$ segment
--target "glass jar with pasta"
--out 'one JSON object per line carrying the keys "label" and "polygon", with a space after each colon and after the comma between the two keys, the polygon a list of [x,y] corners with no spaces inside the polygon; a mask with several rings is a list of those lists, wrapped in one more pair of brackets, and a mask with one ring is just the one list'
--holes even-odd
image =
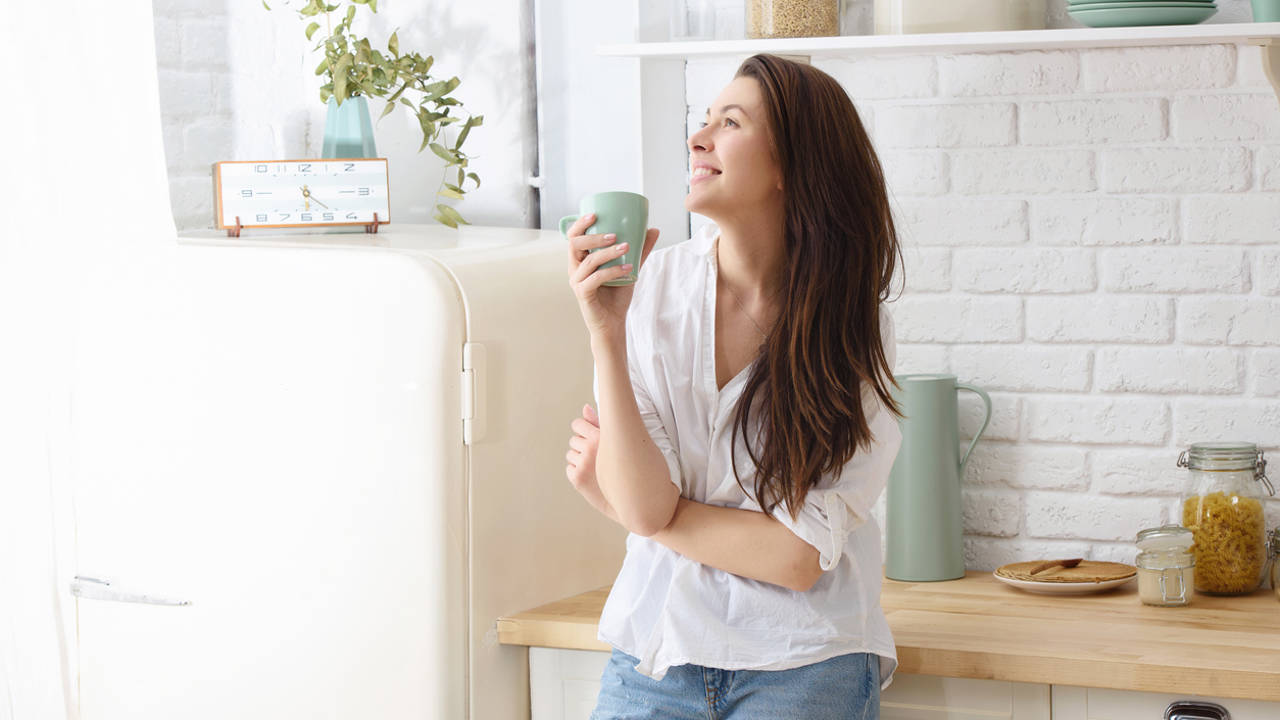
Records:
{"label": "glass jar with pasta", "polygon": [[1195,561],[1194,581],[1196,592],[1219,595],[1235,595],[1253,592],[1263,581],[1267,563],[1267,544],[1263,500],[1275,492],[1265,473],[1266,460],[1255,444],[1239,442],[1194,443],[1178,457],[1178,467],[1187,467],[1190,476],[1182,505],[1182,525],[1193,532]]}

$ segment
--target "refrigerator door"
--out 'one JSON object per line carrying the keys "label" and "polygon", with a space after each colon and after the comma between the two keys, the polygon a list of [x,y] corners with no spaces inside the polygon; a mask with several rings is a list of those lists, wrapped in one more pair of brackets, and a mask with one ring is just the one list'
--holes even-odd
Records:
{"label": "refrigerator door", "polygon": [[[73,414],[75,424],[81,716],[85,720],[342,718],[458,718],[465,714],[466,612],[464,452],[458,415],[464,321],[462,301],[449,274],[428,257],[366,252],[240,247],[182,246],[172,264],[129,278],[103,274],[80,331]],[[154,282],[142,301],[124,301],[118,284]]]}
{"label": "refrigerator door", "polygon": [[527,650],[496,643],[496,618],[612,583],[625,553],[625,531],[592,509],[570,486],[564,471],[572,420],[580,416],[584,403],[594,403],[589,338],[567,278],[567,244],[557,232],[530,232],[530,240],[504,246],[470,247],[432,252],[453,273],[466,299],[476,398],[469,451],[470,559],[469,563],[470,719],[529,717]]}

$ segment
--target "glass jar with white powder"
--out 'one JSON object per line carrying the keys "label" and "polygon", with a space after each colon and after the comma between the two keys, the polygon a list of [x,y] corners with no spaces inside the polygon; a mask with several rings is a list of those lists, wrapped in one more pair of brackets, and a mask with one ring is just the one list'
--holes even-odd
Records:
{"label": "glass jar with white powder", "polygon": [[1194,581],[1195,558],[1191,550],[1193,535],[1191,531],[1179,525],[1167,525],[1159,527],[1144,529],[1138,533],[1136,543],[1139,550],[1136,561],[1140,599],[1144,604],[1168,607],[1190,605]]}

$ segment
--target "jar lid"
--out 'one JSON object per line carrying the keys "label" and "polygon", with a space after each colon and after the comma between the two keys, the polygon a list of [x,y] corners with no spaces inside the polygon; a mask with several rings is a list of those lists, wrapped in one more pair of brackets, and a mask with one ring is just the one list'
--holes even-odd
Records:
{"label": "jar lid", "polygon": [[1137,534],[1136,545],[1142,551],[1188,550],[1194,541],[1193,533],[1183,526],[1171,524],[1142,530]]}
{"label": "jar lid", "polygon": [[1207,442],[1203,443],[1193,443],[1188,450],[1183,452],[1178,459],[1178,465],[1194,470],[1251,470],[1256,467],[1260,454],[1256,444],[1244,442]]}

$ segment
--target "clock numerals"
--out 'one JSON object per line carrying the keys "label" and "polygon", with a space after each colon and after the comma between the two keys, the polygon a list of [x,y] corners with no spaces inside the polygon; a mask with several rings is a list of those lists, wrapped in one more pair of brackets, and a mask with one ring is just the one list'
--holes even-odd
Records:
{"label": "clock numerals", "polygon": [[311,163],[299,163],[298,168],[299,172],[306,172],[310,174],[312,165]]}
{"label": "clock numerals", "polygon": [[381,222],[390,214],[385,160],[337,160],[283,160],[216,163],[215,182],[218,192],[217,207],[218,227],[232,228],[237,226],[300,227],[370,223],[376,212]]}
{"label": "clock numerals", "polygon": [[268,223],[268,214],[257,214],[255,217],[255,221],[259,223]]}
{"label": "clock numerals", "polygon": [[344,163],[344,172],[354,172],[355,168],[355,163]]}
{"label": "clock numerals", "polygon": [[252,189],[244,189],[240,191],[240,196],[243,198],[252,198],[254,194]]}
{"label": "clock numerals", "polygon": [[280,217],[278,222],[282,222],[286,220],[293,215],[290,214],[292,213],[279,213]]}
{"label": "clock numerals", "polygon": [[322,214],[322,219],[326,222],[330,222],[334,220],[334,214],[326,212]]}
{"label": "clock numerals", "polygon": [[304,222],[311,222],[313,219],[313,215],[310,213],[302,213],[300,216],[300,220]]}

